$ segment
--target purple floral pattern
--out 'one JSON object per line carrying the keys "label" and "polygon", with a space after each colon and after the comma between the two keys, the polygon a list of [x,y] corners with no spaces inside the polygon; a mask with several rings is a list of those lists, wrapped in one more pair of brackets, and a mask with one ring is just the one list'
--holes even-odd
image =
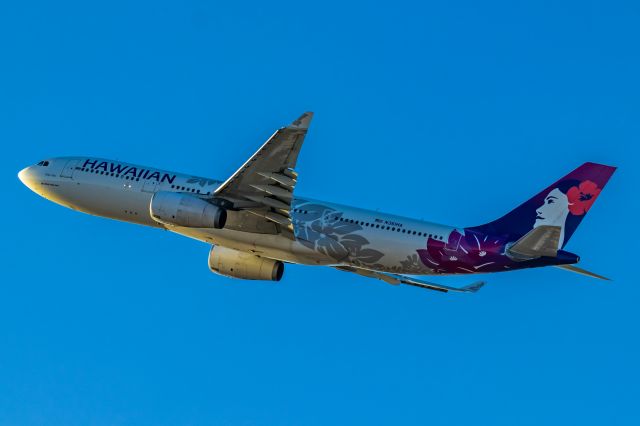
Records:
{"label": "purple floral pattern", "polygon": [[506,239],[491,236],[465,229],[451,232],[446,242],[432,238],[428,239],[426,249],[417,249],[418,254],[425,265],[437,273],[470,273],[493,272],[508,269],[511,259],[506,256],[505,251]]}
{"label": "purple floral pattern", "polygon": [[[292,214],[295,237],[301,244],[340,263],[380,271],[420,275],[427,274],[453,274],[484,273],[543,266],[576,263],[578,256],[562,249],[596,199],[615,170],[613,167],[591,163],[585,163],[567,175],[500,218],[488,223],[468,228],[449,229],[448,235],[440,224],[437,238],[422,230],[416,237],[416,232],[406,233],[398,238],[390,237],[388,226],[375,227],[374,232],[370,223],[363,223],[370,228],[364,229],[361,222],[343,218],[342,207],[335,205],[327,206],[320,202],[297,199]],[[566,222],[551,226],[562,226],[564,237],[555,257],[541,256],[524,259],[508,255],[508,248],[533,229],[544,217],[540,217],[539,209],[552,191],[559,191],[566,196],[566,217],[555,211],[550,218],[560,217]],[[425,245],[423,237],[429,235]],[[370,234],[374,245],[367,238]],[[371,248],[374,246],[386,253]]]}

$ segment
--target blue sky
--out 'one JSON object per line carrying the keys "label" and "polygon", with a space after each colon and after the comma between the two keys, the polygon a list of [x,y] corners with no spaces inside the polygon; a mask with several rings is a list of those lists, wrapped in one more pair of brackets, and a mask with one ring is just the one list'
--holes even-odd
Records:
{"label": "blue sky", "polygon": [[[633,223],[637,223],[640,90],[639,3],[614,1],[458,2],[279,2],[45,2],[21,1],[0,5],[0,135],[3,190],[3,278],[0,287],[0,425],[324,425],[328,424],[481,425],[627,425],[640,423],[636,400],[639,392],[638,289]],[[461,226],[479,224],[498,217],[586,160],[620,167],[566,248],[582,255],[582,266],[615,279],[608,284],[552,268],[491,275],[483,291],[473,295],[441,294],[408,287],[400,288],[327,269],[290,265],[279,284],[234,281],[211,274],[206,267],[207,245],[168,233],[80,214],[43,200],[21,185],[15,174],[23,167],[48,156],[95,155],[222,179],[228,177],[273,131],[307,109],[317,113],[298,163],[300,194]],[[440,279],[450,285],[466,285],[468,277]]]}

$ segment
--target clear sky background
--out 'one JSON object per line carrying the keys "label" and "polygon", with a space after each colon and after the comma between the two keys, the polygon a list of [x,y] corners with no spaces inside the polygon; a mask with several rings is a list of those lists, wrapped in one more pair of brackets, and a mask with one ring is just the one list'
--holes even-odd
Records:
{"label": "clear sky background", "polygon": [[[406,2],[118,2],[4,2],[0,8],[0,122],[3,239],[0,293],[0,425],[7,425],[534,425],[637,425],[640,357],[637,258],[640,114],[640,8],[637,2],[602,1]],[[608,284],[553,268],[489,275],[484,289],[476,294],[442,294],[404,286],[398,287],[324,268],[289,265],[281,283],[241,282],[210,274],[206,265],[209,246],[177,235],[77,213],[46,201],[23,187],[15,175],[22,168],[49,156],[94,155],[223,179],[235,171],[277,127],[286,124],[308,109],[317,112],[298,163],[298,194],[461,226],[484,223],[502,214],[587,160],[620,167],[566,248],[581,255],[584,267],[615,279]],[[474,277],[440,278],[447,285],[464,285]]]}

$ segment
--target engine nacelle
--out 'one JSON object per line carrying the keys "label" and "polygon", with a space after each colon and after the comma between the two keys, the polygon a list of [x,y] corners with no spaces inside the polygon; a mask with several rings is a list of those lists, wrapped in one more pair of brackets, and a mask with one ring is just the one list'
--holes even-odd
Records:
{"label": "engine nacelle", "polygon": [[273,260],[259,257],[247,252],[243,252],[228,248],[219,246],[212,246],[209,255],[208,262],[209,268],[212,272],[229,277],[251,280],[258,280],[279,281],[282,277],[284,270],[284,264],[280,261]]}
{"label": "engine nacelle", "polygon": [[220,229],[224,227],[227,216],[226,210],[209,203],[203,199],[187,194],[162,191],[154,194],[151,200],[149,209],[152,219],[160,223],[178,226],[201,228],[213,228]]}

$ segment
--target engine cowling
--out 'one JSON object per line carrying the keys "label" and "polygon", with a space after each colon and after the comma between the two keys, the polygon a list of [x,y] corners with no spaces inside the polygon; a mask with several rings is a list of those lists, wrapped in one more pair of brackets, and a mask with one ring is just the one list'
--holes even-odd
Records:
{"label": "engine cowling", "polygon": [[220,229],[224,227],[227,216],[226,210],[210,203],[200,198],[187,194],[163,191],[155,193],[151,200],[149,209],[152,219],[160,223],[177,226],[203,228],[213,228]]}
{"label": "engine cowling", "polygon": [[209,268],[212,272],[229,277],[251,280],[257,280],[278,281],[282,278],[284,270],[284,264],[280,261],[259,257],[247,252],[243,252],[228,248],[219,246],[212,246],[209,255],[208,262]]}

